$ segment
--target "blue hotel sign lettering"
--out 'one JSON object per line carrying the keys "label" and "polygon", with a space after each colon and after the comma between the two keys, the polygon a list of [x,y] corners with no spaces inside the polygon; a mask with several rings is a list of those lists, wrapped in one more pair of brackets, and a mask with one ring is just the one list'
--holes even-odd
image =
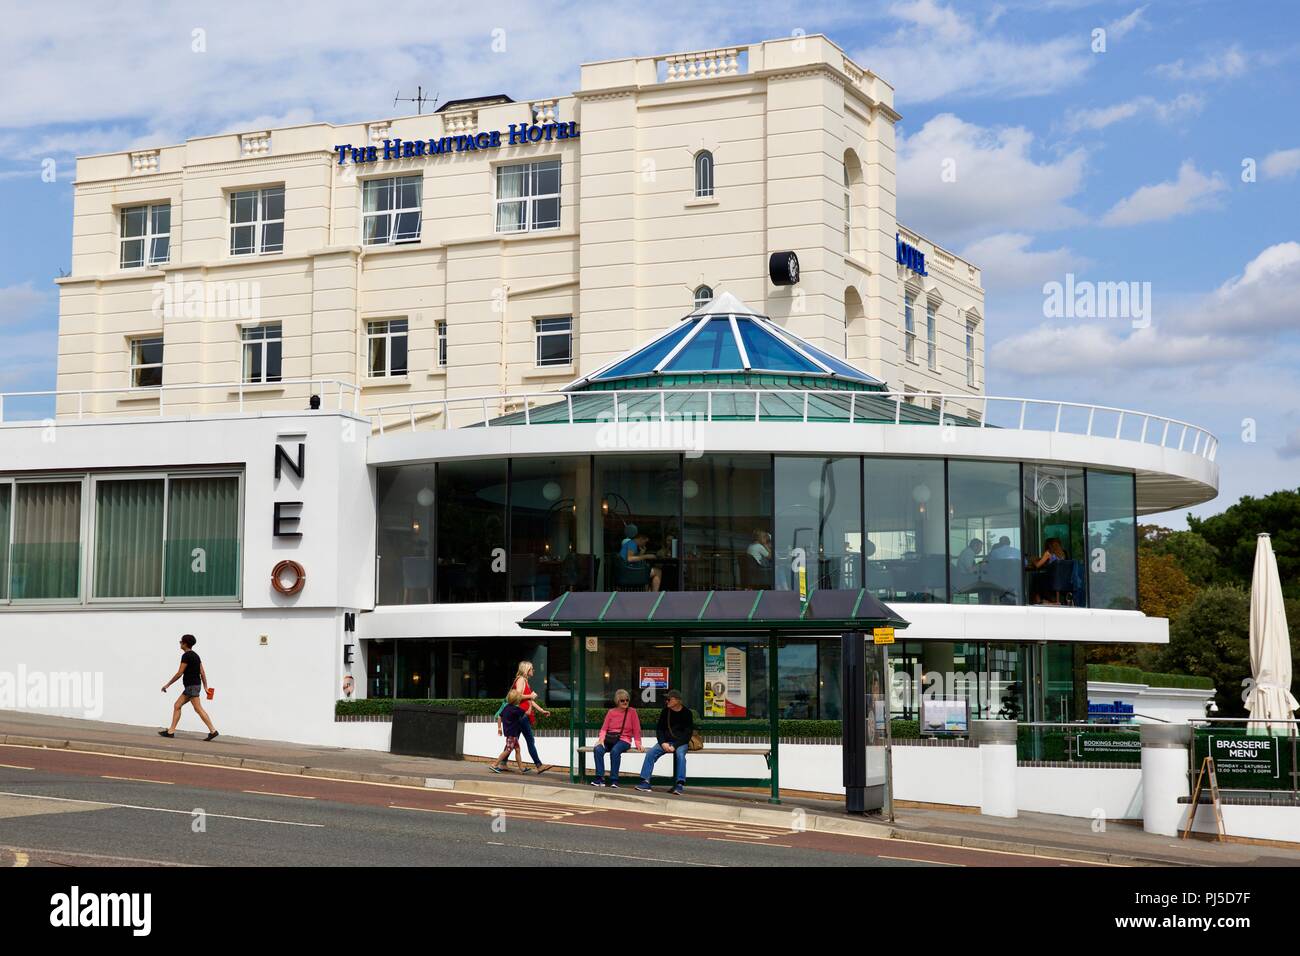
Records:
{"label": "blue hotel sign lettering", "polygon": [[904,241],[896,233],[896,261],[900,264],[921,276],[928,276],[925,265],[925,255],[919,250]]}
{"label": "blue hotel sign lettering", "polygon": [[364,164],[392,160],[417,158],[451,153],[494,149],[506,145],[511,146],[560,141],[579,138],[580,132],[576,122],[539,124],[509,124],[507,131],[497,130],[422,140],[384,139],[383,144],[355,147],[350,144],[334,146],[340,166],[350,161],[354,164]]}

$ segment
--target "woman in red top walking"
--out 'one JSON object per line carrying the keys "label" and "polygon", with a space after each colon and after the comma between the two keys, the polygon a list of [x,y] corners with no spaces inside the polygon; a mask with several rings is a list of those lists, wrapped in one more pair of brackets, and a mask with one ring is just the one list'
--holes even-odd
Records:
{"label": "woman in red top walking", "polygon": [[550,765],[543,765],[537,751],[533,733],[533,726],[536,721],[536,714],[540,712],[544,716],[551,715],[538,701],[538,695],[531,689],[530,680],[535,674],[534,667],[531,661],[520,661],[518,667],[516,677],[511,687],[522,695],[520,705],[524,710],[529,720],[521,722],[522,734],[539,775],[551,769]]}

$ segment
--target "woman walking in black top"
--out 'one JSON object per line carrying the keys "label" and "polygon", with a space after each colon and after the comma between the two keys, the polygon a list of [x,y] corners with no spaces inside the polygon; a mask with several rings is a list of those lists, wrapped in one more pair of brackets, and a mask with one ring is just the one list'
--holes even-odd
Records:
{"label": "woman walking in black top", "polygon": [[164,694],[174,682],[182,679],[183,691],[174,704],[171,723],[169,729],[159,731],[159,735],[170,738],[174,736],[185,703],[189,702],[210,731],[205,739],[209,741],[217,737],[218,733],[200,702],[201,693],[207,685],[206,673],[200,657],[193,649],[197,639],[192,635],[186,634],[181,637],[180,643],[183,653],[178,670],[162,688]]}

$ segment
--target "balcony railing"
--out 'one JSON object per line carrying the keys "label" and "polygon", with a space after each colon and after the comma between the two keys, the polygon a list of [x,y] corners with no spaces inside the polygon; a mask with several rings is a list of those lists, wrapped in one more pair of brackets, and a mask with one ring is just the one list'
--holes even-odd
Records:
{"label": "balcony railing", "polygon": [[[362,390],[353,383],[335,379],[285,379],[277,382],[259,383],[230,382],[183,384],[167,384],[151,387],[105,388],[71,390],[46,390],[0,393],[0,423],[6,423],[114,417],[163,417],[181,407],[201,406],[200,413],[215,413],[232,406],[242,414],[250,404],[264,408],[298,401],[304,409],[311,396],[320,396],[322,407],[358,412]],[[132,405],[136,408],[116,407],[109,412],[96,407],[103,399],[113,399],[116,405]],[[193,392],[221,391],[225,399],[216,403]]]}
{"label": "balcony railing", "polygon": [[377,406],[366,410],[379,434],[394,426],[443,428],[496,427],[520,425],[712,422],[777,422],[918,425],[1035,431],[1126,440],[1185,452],[1214,461],[1219,439],[1206,429],[1178,419],[1122,408],[1054,400],[961,394],[926,394],[919,397],[936,408],[914,404],[916,393],[827,390],[699,389],[639,389],[626,391],[522,392],[401,402]]}

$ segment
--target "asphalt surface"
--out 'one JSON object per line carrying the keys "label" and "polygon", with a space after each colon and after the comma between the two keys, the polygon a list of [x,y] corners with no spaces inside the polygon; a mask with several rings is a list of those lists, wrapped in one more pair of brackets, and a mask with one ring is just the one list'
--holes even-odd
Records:
{"label": "asphalt surface", "polygon": [[694,866],[1073,866],[1043,857],[800,830],[795,812],[788,827],[683,819],[659,812],[644,812],[317,778],[158,760],[0,745],[0,866],[171,865],[386,866]]}

